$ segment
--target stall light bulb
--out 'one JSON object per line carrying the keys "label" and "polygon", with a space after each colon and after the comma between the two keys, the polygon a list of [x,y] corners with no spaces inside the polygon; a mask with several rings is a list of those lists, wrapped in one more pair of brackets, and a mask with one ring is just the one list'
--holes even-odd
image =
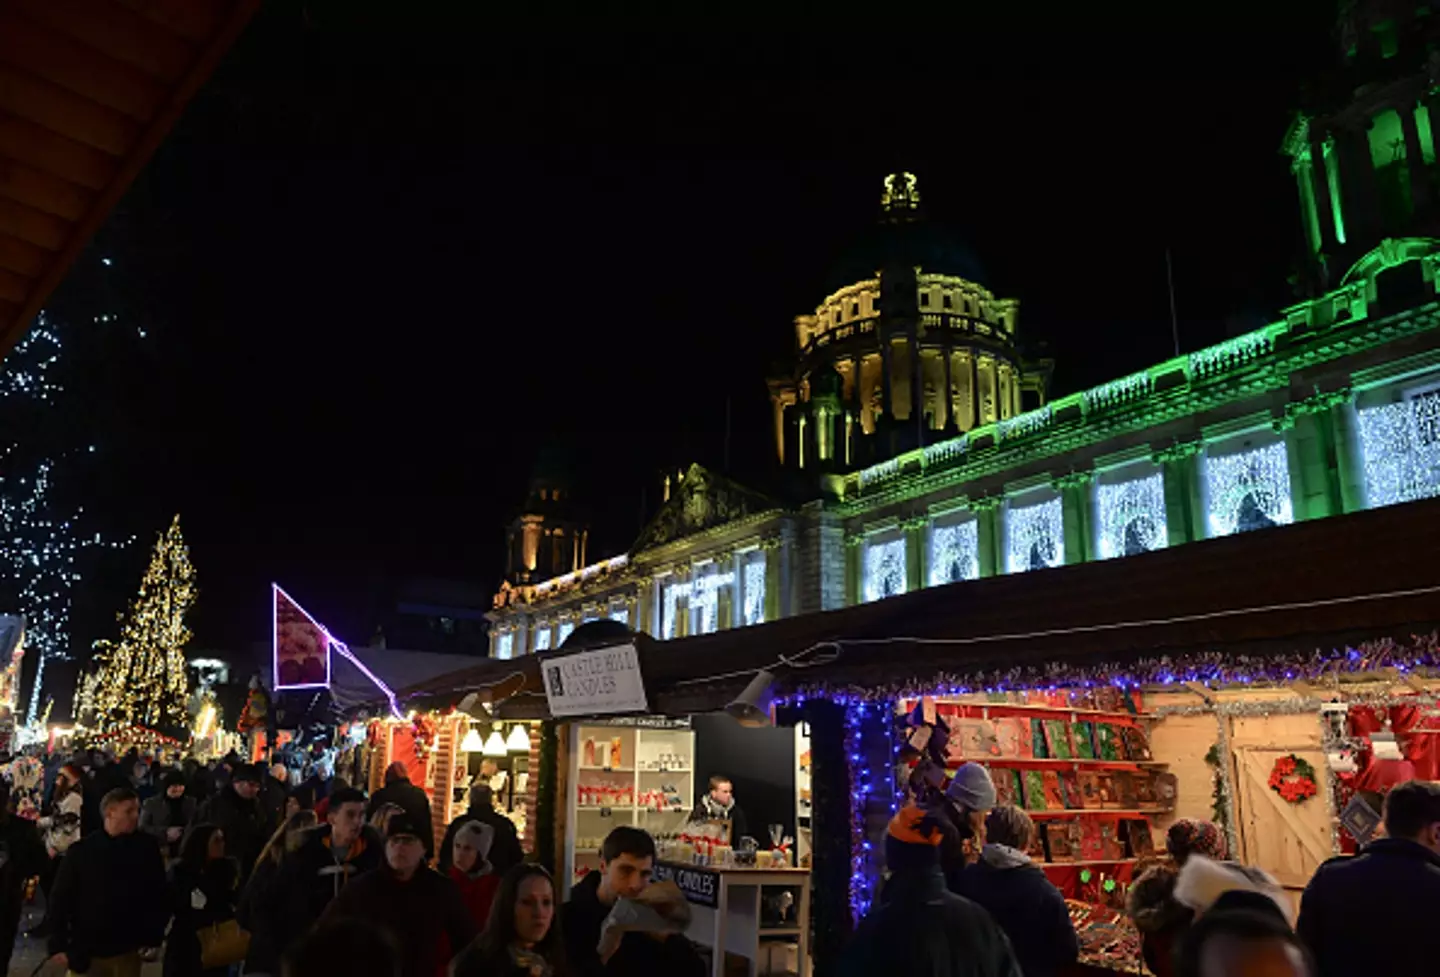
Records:
{"label": "stall light bulb", "polygon": [[523,725],[519,724],[513,726],[506,741],[506,746],[509,752],[516,753],[528,753],[531,748],[531,741],[527,731]]}
{"label": "stall light bulb", "polygon": [[472,726],[467,732],[463,739],[460,747],[462,751],[470,753],[480,752],[484,750],[485,746],[477,729]]}
{"label": "stall light bulb", "polygon": [[503,757],[507,755],[507,749],[505,739],[498,730],[493,730],[484,743],[482,752],[485,757]]}

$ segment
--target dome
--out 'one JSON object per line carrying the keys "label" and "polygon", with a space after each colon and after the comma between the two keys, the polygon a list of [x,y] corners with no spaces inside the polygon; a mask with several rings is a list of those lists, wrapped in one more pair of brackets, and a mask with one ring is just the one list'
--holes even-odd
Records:
{"label": "dome", "polygon": [[[978,284],[985,284],[983,268],[971,248],[956,234],[927,220],[920,208],[917,184],[912,174],[887,175],[879,220],[842,251],[827,273],[825,285],[827,294],[873,276],[886,265],[917,266],[924,272],[954,275]],[[897,194],[897,183],[905,189]]]}

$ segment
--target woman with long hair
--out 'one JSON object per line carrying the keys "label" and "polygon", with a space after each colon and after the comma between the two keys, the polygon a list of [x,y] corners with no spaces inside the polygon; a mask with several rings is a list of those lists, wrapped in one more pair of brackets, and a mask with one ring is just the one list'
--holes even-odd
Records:
{"label": "woman with long hair", "polygon": [[200,934],[201,930],[235,918],[239,869],[235,861],[226,856],[224,832],[219,825],[197,824],[191,828],[182,842],[180,857],[172,869],[170,887],[173,921],[167,940],[163,968],[164,977],[227,977],[229,966],[204,968],[202,964]]}
{"label": "woman with long hair", "polygon": [[281,929],[270,915],[277,901],[271,890],[283,858],[298,847],[309,830],[318,823],[314,810],[301,810],[289,816],[274,833],[260,853],[251,876],[241,895],[237,916],[242,927],[252,935],[244,966],[245,975],[271,975],[279,973],[281,956],[284,949]]}
{"label": "woman with long hair", "polygon": [[378,806],[370,818],[369,823],[383,838],[386,834],[386,829],[391,819],[397,815],[405,813],[403,808],[398,804],[386,802]]}
{"label": "woman with long hair", "polygon": [[48,902],[62,859],[69,847],[81,838],[85,777],[78,766],[67,762],[57,773],[48,810],[38,821],[37,825],[49,856],[40,876],[40,887],[46,898],[46,917],[28,932],[29,936],[44,937],[49,934]]}
{"label": "woman with long hair", "polygon": [[485,931],[455,960],[453,977],[561,977],[566,973],[554,883],[549,873],[537,864],[522,864],[514,867],[502,878]]}

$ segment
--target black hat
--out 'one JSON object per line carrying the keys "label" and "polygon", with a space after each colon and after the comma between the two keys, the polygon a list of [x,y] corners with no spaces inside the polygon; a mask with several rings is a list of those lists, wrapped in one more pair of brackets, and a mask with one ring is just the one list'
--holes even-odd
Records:
{"label": "black hat", "polygon": [[257,783],[261,782],[261,775],[259,770],[256,766],[249,764],[240,764],[235,767],[231,778],[233,782],[245,782],[245,781]]}
{"label": "black hat", "polygon": [[398,813],[391,817],[386,826],[386,840],[401,836],[413,837],[423,841],[425,836],[418,824],[406,814]]}
{"label": "black hat", "polygon": [[188,783],[185,776],[181,770],[173,768],[165,773],[162,783],[165,788],[173,786],[184,786]]}

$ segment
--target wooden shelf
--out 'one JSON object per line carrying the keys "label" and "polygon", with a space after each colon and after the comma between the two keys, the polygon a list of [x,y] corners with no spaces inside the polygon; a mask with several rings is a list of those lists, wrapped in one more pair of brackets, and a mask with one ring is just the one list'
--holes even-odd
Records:
{"label": "wooden shelf", "polygon": [[576,804],[575,810],[579,813],[594,812],[599,813],[603,812],[616,813],[630,813],[636,810],[641,809],[634,805],[617,805],[613,806],[597,805],[580,805]]}
{"label": "wooden shelf", "polygon": [[1081,768],[1101,770],[1110,769],[1122,771],[1133,771],[1139,768],[1168,768],[1168,763],[1162,761],[1114,760],[1105,760],[1078,758],[983,757],[947,760],[946,767],[953,770],[967,762],[972,762],[994,766],[1037,769],[1052,769]]}
{"label": "wooden shelf", "polygon": [[[1047,706],[1001,703],[967,703],[951,702],[944,705],[967,710],[997,710],[1019,713],[1036,713],[1044,715],[1068,715],[1082,717],[1087,719],[1132,720],[1152,720],[1159,718],[1149,713],[1133,713],[1122,711],[1111,711],[1069,707]],[[989,718],[987,715],[979,718]]]}
{"label": "wooden shelf", "polygon": [[797,926],[795,927],[763,927],[758,930],[758,936],[763,937],[794,936],[801,936],[801,928]]}
{"label": "wooden shelf", "polygon": [[1081,816],[1102,816],[1128,818],[1133,818],[1170,813],[1168,809],[1154,808],[1123,810],[1100,808],[1083,808],[1079,809],[1066,809],[1026,810],[1031,819],[1051,819]]}
{"label": "wooden shelf", "polygon": [[1051,868],[1089,867],[1110,865],[1133,864],[1140,862],[1138,858],[1124,858],[1111,860],[1085,860],[1062,862],[1036,861],[1035,864],[1043,869]]}
{"label": "wooden shelf", "polygon": [[588,771],[612,773],[631,773],[635,772],[635,767],[611,767],[595,765],[586,765],[582,764],[577,766],[580,771]]}
{"label": "wooden shelf", "polygon": [[680,775],[688,775],[693,773],[693,769],[640,769],[638,772],[643,775],[647,774]]}

